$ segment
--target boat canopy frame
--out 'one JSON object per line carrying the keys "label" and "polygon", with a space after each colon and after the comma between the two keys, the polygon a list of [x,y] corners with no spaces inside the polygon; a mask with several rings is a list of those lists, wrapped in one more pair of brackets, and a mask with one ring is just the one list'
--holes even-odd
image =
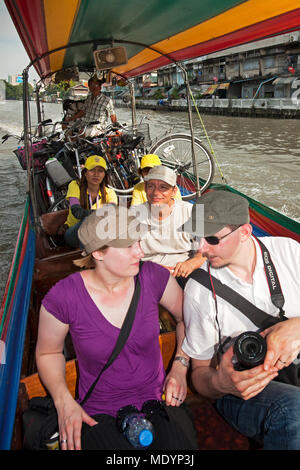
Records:
{"label": "boat canopy frame", "polygon": [[[88,40],[71,43],[51,50],[37,57],[29,63],[27,67],[23,70],[23,116],[24,138],[24,145],[25,157],[27,164],[27,189],[31,197],[34,215],[35,225],[38,225],[38,215],[37,206],[33,189],[31,174],[32,165],[30,151],[30,135],[29,131],[30,127],[29,99],[28,88],[29,69],[39,61],[50,55],[62,50],[83,45],[92,44],[95,51],[99,45],[104,45],[111,44],[112,48],[116,44],[127,44],[141,46],[149,49],[167,58],[177,66],[183,72],[186,91],[189,127],[191,136],[191,154],[195,178],[196,194],[198,198],[201,195],[199,178],[195,155],[195,139],[192,116],[192,111],[191,92],[187,70],[181,62],[177,61],[168,54],[150,45],[139,42],[131,41],[127,41],[119,39],[112,39],[109,41],[103,38]],[[130,90],[132,114],[132,127],[136,129],[136,122],[135,101],[134,88],[131,79],[118,72],[114,72],[113,68],[105,70],[112,72],[121,77],[128,82]],[[43,81],[65,68],[63,68],[52,72],[39,81]],[[40,100],[36,100],[38,117],[41,113],[39,108],[40,104]],[[91,67],[87,67],[85,70],[92,71]],[[85,66],[80,66],[81,70],[82,72]],[[95,65],[93,71],[97,70]]]}

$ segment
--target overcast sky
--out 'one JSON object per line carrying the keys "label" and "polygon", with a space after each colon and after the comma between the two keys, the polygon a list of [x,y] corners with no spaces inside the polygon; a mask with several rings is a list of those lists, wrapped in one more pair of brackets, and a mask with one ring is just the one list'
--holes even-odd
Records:
{"label": "overcast sky", "polygon": [[[8,75],[22,74],[24,68],[29,64],[30,60],[15,29],[14,25],[11,19],[5,4],[3,0],[0,0],[0,79],[8,80]],[[31,83],[34,78],[38,79],[38,76],[32,66],[29,72],[29,80]]]}

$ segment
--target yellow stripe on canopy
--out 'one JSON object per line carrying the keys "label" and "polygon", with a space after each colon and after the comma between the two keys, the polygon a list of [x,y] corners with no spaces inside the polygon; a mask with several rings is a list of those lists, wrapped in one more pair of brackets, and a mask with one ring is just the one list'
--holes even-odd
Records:
{"label": "yellow stripe on canopy", "polygon": [[[166,54],[203,42],[231,33],[239,29],[261,22],[296,9],[296,4],[295,0],[282,0],[278,3],[273,0],[249,0],[221,14],[171,37],[151,45],[156,49]],[[116,68],[115,71],[122,74],[130,70],[134,69],[159,57],[161,55],[149,49],[145,49],[129,60],[127,65]]]}
{"label": "yellow stripe on canopy", "polygon": [[[44,7],[47,36],[48,48],[50,51],[64,45],[68,44],[71,34],[73,26],[75,20],[80,6],[81,0],[44,0]],[[66,51],[65,49],[49,56],[51,70],[55,71],[62,68]]]}

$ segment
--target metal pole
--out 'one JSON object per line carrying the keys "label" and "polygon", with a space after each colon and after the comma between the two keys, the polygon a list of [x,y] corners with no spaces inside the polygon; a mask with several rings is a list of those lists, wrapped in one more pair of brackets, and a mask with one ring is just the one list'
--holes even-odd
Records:
{"label": "metal pole", "polygon": [[[40,88],[37,84],[35,90],[36,101],[37,115],[38,123],[41,123],[42,121],[42,117],[40,103],[39,90]],[[38,129],[38,134],[37,132],[38,137],[42,137],[43,131],[42,126],[43,125],[39,124]]]}
{"label": "metal pole", "polygon": [[186,70],[181,64],[177,64],[183,72],[184,73],[186,89],[187,102],[188,106],[188,115],[191,137],[191,151],[192,155],[193,169],[196,180],[196,197],[200,197],[201,195],[200,185],[199,180],[198,169],[196,164],[195,151],[194,136],[194,132],[192,118],[192,107],[190,93],[190,89],[187,71]]}
{"label": "metal pole", "polygon": [[131,98],[131,102],[132,120],[132,126],[134,131],[135,131],[137,127],[136,114],[136,108],[135,97],[134,86],[133,82],[129,80],[128,82],[129,86],[130,94]]}
{"label": "metal pole", "polygon": [[38,216],[37,211],[37,207],[34,189],[33,186],[32,160],[30,146],[31,143],[30,134],[29,99],[28,94],[28,66],[23,72],[23,116],[24,138],[24,144],[25,158],[27,166],[27,192],[29,192],[33,208],[34,220],[37,221]]}

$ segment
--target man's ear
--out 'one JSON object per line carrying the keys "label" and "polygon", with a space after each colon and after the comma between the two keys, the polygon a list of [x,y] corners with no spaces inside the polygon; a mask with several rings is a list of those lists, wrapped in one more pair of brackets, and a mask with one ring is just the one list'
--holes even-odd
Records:
{"label": "man's ear", "polygon": [[176,194],[177,190],[177,186],[174,186],[172,189],[172,195],[173,199]]}
{"label": "man's ear", "polygon": [[241,228],[242,241],[246,241],[252,234],[252,225],[250,224],[244,224]]}

